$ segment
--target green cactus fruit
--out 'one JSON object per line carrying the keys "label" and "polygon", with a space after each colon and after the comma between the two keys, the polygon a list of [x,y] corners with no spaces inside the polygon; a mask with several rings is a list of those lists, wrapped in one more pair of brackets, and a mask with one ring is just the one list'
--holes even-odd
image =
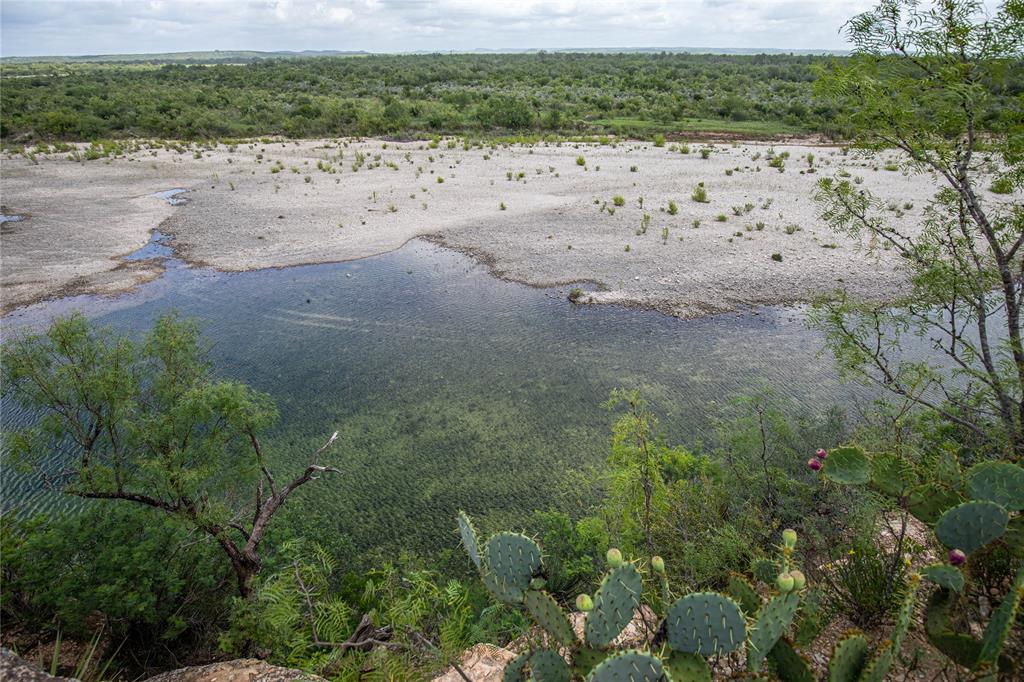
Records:
{"label": "green cactus fruit", "polygon": [[594,599],[594,606],[587,616],[584,629],[586,643],[593,647],[603,647],[611,643],[632,620],[635,610],[639,605],[643,578],[632,563],[625,563],[609,572],[602,582]]}
{"label": "green cactus fruit", "polygon": [[761,605],[761,600],[755,589],[741,576],[737,574],[731,574],[726,589],[727,594],[739,603],[745,615],[750,618],[755,617]]}
{"label": "green cactus fruit", "polygon": [[532,653],[527,663],[531,682],[569,682],[571,678],[571,672],[565,661],[556,651],[545,649],[539,649]]}
{"label": "green cactus fruit", "polygon": [[609,656],[612,652],[602,649],[595,649],[583,646],[573,652],[572,657],[574,677],[581,679],[586,678],[594,668]]}
{"label": "green cactus fruit", "polygon": [[468,515],[464,511],[459,511],[458,516],[458,525],[462,543],[472,561],[479,571],[481,567],[481,561],[476,532]]}
{"label": "green cactus fruit", "polygon": [[758,672],[768,653],[775,644],[788,628],[792,622],[800,603],[800,596],[796,593],[789,593],[776,596],[763,605],[749,633],[748,652],[748,668],[753,672]]}
{"label": "green cactus fruit", "polygon": [[816,682],[809,660],[796,650],[792,642],[783,637],[773,646],[768,655],[769,666],[781,682]]}
{"label": "green cactus fruit", "polygon": [[967,473],[968,489],[971,499],[992,502],[1010,511],[1019,511],[1024,509],[1024,469],[1020,465],[1001,461],[989,461],[972,466]]}
{"label": "green cactus fruit", "polygon": [[711,672],[705,659],[699,654],[673,651],[663,663],[672,682],[712,682]]}
{"label": "green cactus fruit", "polygon": [[903,599],[890,640],[882,645],[878,653],[868,663],[860,677],[860,682],[884,682],[894,661],[898,655],[908,631],[916,602],[917,592],[920,582],[919,576],[911,576],[910,585]]}
{"label": "green cactus fruit", "polygon": [[861,448],[853,446],[833,449],[823,467],[824,476],[833,482],[846,485],[867,484],[871,478],[871,468],[869,459]]}
{"label": "green cactus fruit", "polygon": [[742,611],[732,599],[717,593],[693,593],[677,600],[669,609],[666,618],[667,641],[672,650],[709,656],[734,651],[745,640],[746,626]]}
{"label": "green cactus fruit", "polygon": [[797,541],[797,535],[796,531],[790,528],[787,528],[782,531],[782,537],[784,546],[790,549],[794,549]]}
{"label": "green cactus fruit", "polygon": [[882,493],[896,497],[900,497],[917,484],[917,476],[912,466],[902,458],[890,453],[884,453],[874,456],[871,460],[871,484]]}
{"label": "green cactus fruit", "polygon": [[663,666],[659,659],[645,652],[629,650],[621,652],[608,657],[593,670],[587,679],[590,682],[665,682],[665,674]]}
{"label": "green cactus fruit", "polygon": [[530,589],[535,590],[542,590],[546,585],[546,580],[540,577],[536,577],[531,580],[529,585]]}
{"label": "green cactus fruit", "polygon": [[567,616],[551,596],[546,593],[535,590],[530,590],[525,593],[524,606],[541,628],[557,641],[567,646],[575,643],[575,635]]}
{"label": "green cactus fruit", "polygon": [[976,668],[985,671],[990,671],[998,665],[997,661],[1006,639],[1015,622],[1020,602],[1024,593],[1024,564],[1018,571],[1016,578],[1009,592],[994,612],[982,636],[981,645]]}
{"label": "green cactus fruit", "polygon": [[593,609],[594,603],[591,597],[586,594],[579,594],[576,599],[576,606],[579,611],[583,612],[587,612]]}
{"label": "green cactus fruit", "polygon": [[527,651],[517,656],[510,661],[503,672],[503,682],[527,682],[528,676],[526,666],[533,651]]}
{"label": "green cactus fruit", "polygon": [[781,569],[780,565],[776,562],[765,558],[754,559],[751,565],[751,571],[753,575],[759,582],[767,584],[772,584]]}
{"label": "green cactus fruit", "polygon": [[801,571],[797,570],[792,570],[789,572],[794,581],[794,589],[798,591],[803,590],[806,585],[806,577]]}
{"label": "green cactus fruit", "polygon": [[937,585],[958,592],[962,591],[964,584],[964,578],[963,574],[959,568],[946,564],[935,564],[922,569],[921,574],[924,578]]}
{"label": "green cactus fruit", "polygon": [[666,569],[664,559],[660,556],[652,556],[651,564],[653,571],[659,574],[664,574]]}
{"label": "green cactus fruit", "polygon": [[1005,509],[991,502],[981,501],[971,501],[959,505],[947,511],[939,518],[934,530],[936,536],[947,548],[958,548],[969,554],[1002,536],[1006,530],[1009,517]]}
{"label": "green cactus fruit", "polygon": [[829,682],[856,682],[860,676],[867,663],[868,653],[868,642],[864,635],[858,632],[850,632],[838,640],[833,648],[829,663]]}
{"label": "green cactus fruit", "polygon": [[780,592],[785,593],[791,592],[794,588],[795,584],[795,580],[791,574],[787,572],[778,575],[776,579],[776,584]]}
{"label": "green cactus fruit", "polygon": [[607,551],[606,556],[607,562],[611,568],[617,568],[622,565],[624,561],[623,556],[620,550],[616,548],[612,548]]}
{"label": "green cactus fruit", "polygon": [[533,578],[541,567],[541,552],[533,540],[523,535],[505,532],[501,532],[491,537],[485,546],[484,559],[487,571],[484,576],[484,582],[489,591],[499,600],[508,603],[520,603]]}
{"label": "green cactus fruit", "polygon": [[933,524],[948,510],[961,503],[962,499],[958,493],[951,489],[935,483],[929,483],[910,489],[907,495],[907,508],[914,517],[927,524]]}

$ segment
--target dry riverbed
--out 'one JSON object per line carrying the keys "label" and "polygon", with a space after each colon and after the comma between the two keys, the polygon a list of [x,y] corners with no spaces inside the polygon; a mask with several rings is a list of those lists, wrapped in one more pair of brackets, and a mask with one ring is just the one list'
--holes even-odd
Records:
{"label": "dry riverbed", "polygon": [[[878,250],[832,233],[819,219],[812,197],[817,179],[844,171],[889,203],[888,217],[913,229],[934,189],[933,179],[885,169],[893,154],[864,157],[832,147],[775,144],[774,154],[788,152],[783,173],[767,165],[771,145],[758,143],[690,144],[687,155],[676,146],[624,141],[615,146],[566,143],[475,148],[414,142],[313,140],[174,150],[141,148],[116,158],[72,162],[66,153],[5,158],[0,175],[4,212],[27,216],[24,221],[3,223],[0,232],[0,273],[3,312],[41,299],[75,293],[115,294],[161,275],[158,260],[125,261],[123,257],[146,244],[153,229],[172,235],[175,254],[188,262],[233,271],[358,259],[396,249],[414,237],[427,237],[485,260],[497,275],[533,285],[593,284],[585,300],[643,305],[686,317],[748,305],[798,302],[842,286],[858,296],[882,300],[905,283],[895,252]],[[188,203],[173,207],[152,193],[186,187]],[[692,193],[703,182],[708,202],[693,201]]]}

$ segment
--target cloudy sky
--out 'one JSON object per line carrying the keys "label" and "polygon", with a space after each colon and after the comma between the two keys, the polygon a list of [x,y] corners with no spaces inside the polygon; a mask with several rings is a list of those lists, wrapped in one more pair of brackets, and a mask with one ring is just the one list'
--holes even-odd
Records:
{"label": "cloudy sky", "polygon": [[0,0],[0,52],[3,56],[135,53],[204,50],[361,50],[381,52],[471,50],[477,48],[688,47],[759,47],[793,49],[845,49],[839,28],[846,19],[872,5],[874,0],[195,0]]}

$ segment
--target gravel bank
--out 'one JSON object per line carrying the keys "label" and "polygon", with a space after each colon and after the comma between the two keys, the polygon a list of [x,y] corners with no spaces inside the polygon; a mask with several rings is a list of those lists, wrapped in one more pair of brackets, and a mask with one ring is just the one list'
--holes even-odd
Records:
{"label": "gravel bank", "polygon": [[[161,274],[158,261],[125,262],[122,257],[145,244],[153,228],[173,235],[176,254],[190,262],[233,271],[358,259],[398,248],[419,236],[472,254],[491,265],[497,275],[536,286],[591,282],[589,301],[648,306],[684,317],[752,305],[805,301],[836,286],[875,300],[890,296],[905,283],[893,252],[868,253],[859,243],[834,235],[818,220],[811,196],[818,178],[844,170],[893,205],[889,217],[909,227],[920,221],[922,208],[935,189],[930,178],[885,169],[889,155],[869,159],[831,147],[776,144],[774,154],[788,153],[783,173],[767,164],[772,146],[758,143],[690,144],[689,152],[632,141],[610,146],[563,144],[464,149],[446,144],[311,140],[219,146],[202,152],[140,149],[120,158],[75,162],[60,154],[5,158],[1,174],[5,210],[31,216],[25,221],[4,224],[0,241],[4,312],[39,299],[73,293],[115,294]],[[189,188],[188,203],[176,207],[150,194],[175,187]],[[691,198],[697,183],[705,183],[707,203]]]}

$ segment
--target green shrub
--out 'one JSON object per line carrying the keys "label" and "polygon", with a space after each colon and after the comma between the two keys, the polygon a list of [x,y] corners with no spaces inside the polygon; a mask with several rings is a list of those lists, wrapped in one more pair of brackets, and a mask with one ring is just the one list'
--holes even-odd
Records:
{"label": "green shrub", "polygon": [[693,201],[701,203],[708,203],[709,201],[706,189],[703,182],[701,182],[694,189],[691,196]]}

